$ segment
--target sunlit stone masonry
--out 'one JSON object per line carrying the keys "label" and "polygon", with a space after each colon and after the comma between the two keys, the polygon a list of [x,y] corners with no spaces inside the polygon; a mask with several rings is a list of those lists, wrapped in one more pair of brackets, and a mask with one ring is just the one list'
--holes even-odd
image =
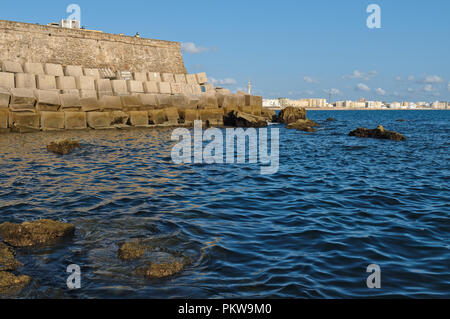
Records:
{"label": "sunlit stone masonry", "polygon": [[107,129],[133,127],[192,126],[195,120],[203,120],[207,126],[224,126],[224,116],[235,111],[262,117],[262,97],[248,95],[242,92],[232,95],[228,89],[215,87],[209,83],[206,73],[186,74],[179,43],[119,35],[76,29],[67,29],[5,21],[0,21],[0,118],[0,132],[22,132],[94,129]]}

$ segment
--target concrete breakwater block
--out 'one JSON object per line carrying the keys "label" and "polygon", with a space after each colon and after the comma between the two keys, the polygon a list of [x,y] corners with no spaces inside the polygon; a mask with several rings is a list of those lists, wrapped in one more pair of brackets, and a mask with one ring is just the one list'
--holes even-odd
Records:
{"label": "concrete breakwater block", "polygon": [[149,121],[148,112],[146,111],[130,111],[129,114],[129,122],[132,126],[137,127],[146,127],[149,125]]}
{"label": "concrete breakwater block", "polygon": [[132,95],[134,96],[129,95],[127,96],[120,96],[123,107],[124,110],[131,111],[137,111],[141,110],[142,105],[143,106],[140,98],[138,97],[140,96]]}
{"label": "concrete breakwater block", "polygon": [[41,112],[40,126],[43,131],[48,131],[63,130],[65,127],[65,117],[64,112]]}
{"label": "concrete breakwater block", "polygon": [[34,112],[35,110],[35,106],[36,100],[33,89],[17,88],[13,88],[15,89],[11,89],[11,99],[9,108],[13,111],[30,111]]}
{"label": "concrete breakwater block", "polygon": [[147,82],[143,82],[143,84],[144,92],[147,93],[155,94],[160,93],[159,90],[158,86],[158,82],[154,81],[145,81]]}
{"label": "concrete breakwater block", "polygon": [[15,87],[17,88],[21,88],[36,89],[36,77],[34,74],[24,73],[16,73],[15,76]]}
{"label": "concrete breakwater block", "polygon": [[56,81],[56,77],[52,75],[45,75],[39,74],[41,75],[36,75],[36,85],[37,89],[44,90],[57,90]]}
{"label": "concrete breakwater block", "polygon": [[[199,111],[195,109],[183,109],[181,112],[184,113],[184,120],[185,124],[192,125],[194,124],[194,121],[199,120]],[[180,109],[179,112],[180,113]]]}
{"label": "concrete breakwater block", "polygon": [[209,84],[202,84],[201,87],[201,91],[205,93],[215,93],[216,91],[213,85]]}
{"label": "concrete breakwater block", "polygon": [[24,73],[23,68],[21,64],[17,62],[9,61],[3,61],[2,64],[2,70],[3,72],[16,73]]}
{"label": "concrete breakwater block", "polygon": [[170,83],[166,82],[159,82],[157,83],[158,87],[158,90],[160,94],[171,94],[171,92],[172,92]]}
{"label": "concrete breakwater block", "polygon": [[170,83],[171,90],[171,94],[182,94],[183,92],[182,88],[182,84],[178,83]]}
{"label": "concrete breakwater block", "polygon": [[99,102],[102,110],[122,110],[123,106],[122,104],[121,97],[117,96],[102,96],[104,97],[100,98]]}
{"label": "concrete breakwater block", "polygon": [[111,111],[110,114],[110,123],[112,126],[121,127],[126,126],[130,117],[128,114],[122,111]]}
{"label": "concrete breakwater block", "polygon": [[81,110],[82,104],[81,106],[80,98],[78,95],[72,94],[61,94],[60,96],[61,106],[64,111],[77,111]]}
{"label": "concrete breakwater block", "polygon": [[191,85],[192,92],[195,94],[201,94],[202,92],[201,86],[197,84],[193,85]]}
{"label": "concrete breakwater block", "polygon": [[191,85],[187,84],[181,84],[182,92],[182,94],[193,94],[194,92],[193,93]]}
{"label": "concrete breakwater block", "polygon": [[77,90],[77,86],[76,84],[75,77],[71,76],[57,76],[56,79],[57,89],[62,90]]}
{"label": "concrete breakwater block", "polygon": [[128,80],[126,81],[127,85],[127,89],[131,94],[138,93],[144,93],[143,81]]}
{"label": "concrete breakwater block", "polygon": [[90,90],[94,91],[96,90],[95,83],[95,79],[94,77],[84,76],[77,76],[76,78],[75,76],[76,88],[79,90]]}
{"label": "concrete breakwater block", "polygon": [[80,66],[69,65],[64,68],[64,74],[67,76],[72,76],[74,77],[83,76],[83,70],[81,66]]}
{"label": "concrete breakwater block", "polygon": [[57,64],[46,63],[45,65],[44,63],[44,70],[47,75],[58,76],[64,76],[64,72],[62,66],[63,65]]}
{"label": "concrete breakwater block", "polygon": [[148,72],[147,74],[149,82],[150,81],[160,82],[162,81],[161,76],[162,75],[158,72]]}
{"label": "concrete breakwater block", "polygon": [[7,89],[15,88],[15,77],[14,73],[0,72],[0,87]]}
{"label": "concrete breakwater block", "polygon": [[27,112],[9,112],[9,126],[12,131],[22,133],[38,131],[40,130],[40,116],[41,115]]}
{"label": "concrete breakwater block", "polygon": [[95,90],[99,92],[113,92],[112,83],[111,85],[111,80],[107,79],[96,79],[95,81],[94,79],[95,86]]}
{"label": "concrete breakwater block", "polygon": [[201,73],[197,73],[196,76],[198,85],[199,84],[204,84],[208,82],[208,80],[206,75],[207,74],[203,72]]}
{"label": "concrete breakwater block", "polygon": [[203,122],[208,124],[211,125],[223,125],[223,118],[224,114],[222,109],[205,109],[199,111],[199,117]]}
{"label": "concrete breakwater block", "polygon": [[166,119],[166,123],[164,124],[173,125],[178,125],[180,117],[179,116],[178,109],[174,107],[164,108],[164,112]]}
{"label": "concrete breakwater block", "polygon": [[82,98],[80,99],[81,109],[84,112],[90,112],[97,111],[101,111],[101,106],[99,102],[96,97],[90,97],[88,98]]}
{"label": "concrete breakwater block", "polygon": [[245,106],[261,106],[262,108],[262,98],[261,96],[245,95]]}
{"label": "concrete breakwater block", "polygon": [[79,97],[80,97],[80,91],[76,89],[70,89],[68,90],[60,90],[61,94],[66,94],[75,95]]}
{"label": "concrete breakwater block", "polygon": [[100,69],[88,68],[84,68],[83,71],[84,75],[89,77],[93,77],[95,79],[100,79],[101,77],[99,70]]}
{"label": "concrete breakwater block", "polygon": [[85,112],[63,112],[64,116],[64,125],[66,130],[77,130],[86,129],[87,127],[87,117]]}
{"label": "concrete breakwater block", "polygon": [[87,124],[88,126],[93,129],[107,129],[112,128],[111,125],[111,120],[110,113],[108,112],[88,112],[87,114],[86,112]]}
{"label": "concrete breakwater block", "polygon": [[112,89],[114,93],[114,95],[120,96],[123,95],[127,95],[129,94],[127,86],[127,82],[124,80],[112,80],[111,83]]}
{"label": "concrete breakwater block", "polygon": [[182,108],[187,108],[189,105],[189,99],[186,95],[180,94],[175,94],[177,95],[173,95],[169,96],[169,103],[171,107]]}
{"label": "concrete breakwater block", "polygon": [[142,105],[143,108],[146,109],[153,109],[158,108],[158,102],[157,95],[155,94],[139,94],[138,96]]}
{"label": "concrete breakwater block", "polygon": [[186,76],[185,74],[175,74],[174,76],[175,78],[175,82],[178,83],[185,84],[187,83]]}
{"label": "concrete breakwater block", "polygon": [[149,124],[156,125],[160,125],[165,123],[166,122],[166,118],[164,110],[149,110],[148,113]]}
{"label": "concrete breakwater block", "polygon": [[255,105],[251,106],[251,114],[252,114],[256,116],[260,116],[258,117],[262,116],[262,106],[258,106]]}
{"label": "concrete breakwater block", "polygon": [[171,107],[172,105],[172,100],[170,95],[163,94],[159,94],[157,95],[158,103],[158,107],[161,108]]}
{"label": "concrete breakwater block", "polygon": [[137,81],[145,82],[149,80],[148,79],[147,73],[143,72],[134,72],[133,75],[134,80]]}
{"label": "concrete breakwater block", "polygon": [[100,68],[99,70],[100,76],[101,78],[106,79],[114,79],[116,76],[115,72],[112,69],[108,68]]}
{"label": "concrete breakwater block", "polygon": [[202,109],[216,109],[219,107],[217,99],[218,98],[214,95],[216,94],[201,94],[200,97],[199,107]]}
{"label": "concrete breakwater block", "polygon": [[186,77],[186,83],[192,85],[198,85],[197,78],[195,74],[187,74],[185,75]]}
{"label": "concrete breakwater block", "polygon": [[0,110],[2,109],[6,109],[6,111],[9,107],[10,99],[11,95],[9,91],[10,90],[0,87]]}
{"label": "concrete breakwater block", "polygon": [[36,63],[26,62],[23,67],[24,73],[28,73],[36,75],[39,74],[45,74],[43,66],[41,63]]}
{"label": "concrete breakwater block", "polygon": [[9,123],[8,118],[9,118],[9,114],[8,110],[6,110],[0,109],[0,129],[7,129],[9,127]]}
{"label": "concrete breakwater block", "polygon": [[93,98],[97,99],[98,98],[98,94],[97,91],[93,90],[79,90],[80,98]]}
{"label": "concrete breakwater block", "polygon": [[170,73],[162,73],[161,76],[163,82],[174,83],[175,81],[175,79],[174,74]]}
{"label": "concrete breakwater block", "polygon": [[56,112],[59,110],[61,104],[59,92],[55,91],[36,90],[34,91],[37,102],[36,103],[36,110],[39,112],[43,111]]}
{"label": "concrete breakwater block", "polygon": [[223,108],[237,106],[237,98],[235,95],[227,94],[216,93],[216,97],[218,102],[218,106]]}

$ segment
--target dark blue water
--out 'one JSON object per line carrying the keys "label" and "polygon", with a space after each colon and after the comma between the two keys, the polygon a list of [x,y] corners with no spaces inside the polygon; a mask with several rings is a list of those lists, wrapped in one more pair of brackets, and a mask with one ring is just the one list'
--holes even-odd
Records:
{"label": "dark blue water", "polygon": [[[383,297],[450,297],[450,138],[450,111],[311,111],[308,116],[322,125],[316,134],[280,129],[280,171],[273,176],[261,176],[259,165],[174,165],[171,160],[171,130],[98,131],[0,135],[0,222],[19,222],[40,218],[50,218],[74,223],[77,228],[75,237],[52,247],[18,251],[18,258],[25,264],[18,272],[34,277],[32,283],[18,297],[55,298],[242,298],[284,297],[305,298]],[[158,246],[188,256],[192,262],[183,272],[169,279],[147,280],[133,273],[138,263],[126,263],[117,259],[118,244],[132,238],[143,238]],[[360,126],[375,128],[379,123],[408,137],[406,143],[348,137],[349,131]],[[84,148],[63,158],[48,153],[45,148],[48,142],[64,137],[78,137]],[[82,289],[70,292],[66,286],[66,266],[76,263],[82,269]],[[379,264],[382,272],[382,288],[378,290],[367,289],[368,264]],[[324,122],[331,115],[337,122]]]}

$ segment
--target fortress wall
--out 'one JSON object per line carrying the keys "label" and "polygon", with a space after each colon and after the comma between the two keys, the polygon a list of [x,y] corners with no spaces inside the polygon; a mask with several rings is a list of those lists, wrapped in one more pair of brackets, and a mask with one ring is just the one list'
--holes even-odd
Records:
{"label": "fortress wall", "polygon": [[133,37],[90,31],[58,28],[31,24],[0,20],[0,61],[13,61],[23,63],[28,62],[53,63],[65,65],[78,65],[88,68],[110,68],[114,70],[125,70],[135,72],[155,72],[179,74],[186,73],[179,42],[174,42]]}

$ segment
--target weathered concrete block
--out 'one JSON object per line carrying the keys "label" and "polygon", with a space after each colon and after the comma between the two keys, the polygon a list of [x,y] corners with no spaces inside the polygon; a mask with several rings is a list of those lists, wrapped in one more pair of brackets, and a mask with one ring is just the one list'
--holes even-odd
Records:
{"label": "weathered concrete block", "polygon": [[144,127],[149,125],[149,121],[148,112],[146,111],[130,111],[129,113],[130,119],[129,117],[129,122],[132,126],[139,127]]}
{"label": "weathered concrete block", "polygon": [[117,71],[116,74],[116,78],[120,80],[133,80],[133,76],[131,72],[129,71]]}
{"label": "weathered concrete block", "polygon": [[124,95],[128,95],[129,93],[127,87],[127,82],[124,80],[112,80],[111,83],[114,94],[118,96]]}
{"label": "weathered concrete block", "polygon": [[158,102],[157,95],[155,94],[138,94],[139,97],[143,107],[146,109],[151,109],[158,108]]}
{"label": "weathered concrete block", "polygon": [[61,94],[68,94],[75,95],[79,97],[80,97],[80,91],[77,89],[70,89],[68,90],[60,90]]}
{"label": "weathered concrete block", "polygon": [[80,92],[80,98],[93,98],[97,99],[98,98],[97,91],[95,90],[79,90]]}
{"label": "weathered concrete block", "polygon": [[170,73],[162,73],[161,76],[163,82],[175,83],[175,79],[174,74]]}
{"label": "weathered concrete block", "polygon": [[15,77],[14,73],[12,73],[0,72],[0,87],[7,89],[15,88]]}
{"label": "weathered concrete block", "polygon": [[46,63],[48,64],[44,64],[44,70],[47,75],[58,76],[64,76],[64,72],[61,64],[54,64]]}
{"label": "weathered concrete block", "polygon": [[245,106],[261,106],[262,108],[262,98],[261,96],[245,95]]}
{"label": "weathered concrete block", "polygon": [[170,103],[170,107],[171,106],[178,108],[187,108],[189,105],[189,99],[186,95],[180,94],[175,94],[177,95],[173,95],[169,96]]}
{"label": "weathered concrete block", "polygon": [[101,106],[102,110],[122,110],[123,105],[122,104],[121,97],[117,96],[103,96],[99,101],[99,102]]}
{"label": "weathered concrete block", "polygon": [[99,79],[101,78],[100,74],[99,69],[91,68],[84,68],[83,70],[84,76],[86,76],[91,77],[95,79]]}
{"label": "weathered concrete block", "polygon": [[193,93],[192,88],[190,84],[181,84],[182,88],[182,93],[186,95],[193,94],[194,94],[194,91]]}
{"label": "weathered concrete block", "polygon": [[83,70],[81,66],[80,66],[69,65],[64,68],[64,74],[67,76],[72,76],[74,77],[83,76]]}
{"label": "weathered concrete block", "polygon": [[261,116],[262,114],[262,106],[253,105],[249,107],[251,107],[251,114],[258,116]]}
{"label": "weathered concrete block", "polygon": [[236,107],[236,109],[238,105],[237,102],[237,98],[235,95],[229,94],[218,94],[220,93],[216,94],[216,95],[219,107],[225,108],[230,107]]}
{"label": "weathered concrete block", "polygon": [[93,82],[95,82],[95,89],[99,92],[113,92],[112,86],[111,84],[111,80],[107,79],[97,79]]}
{"label": "weathered concrete block", "polygon": [[114,96],[114,93],[111,91],[97,91],[97,93],[98,99],[102,99],[105,96]]}
{"label": "weathered concrete block", "polygon": [[68,130],[75,130],[86,129],[87,127],[87,117],[85,112],[63,112],[64,116],[65,129]]}
{"label": "weathered concrete block", "polygon": [[134,72],[133,75],[134,80],[137,81],[144,82],[148,81],[148,77],[146,72]]}
{"label": "weathered concrete block", "polygon": [[145,81],[147,82],[143,82],[143,85],[145,93],[149,93],[154,94],[160,93],[159,91],[158,82],[154,81]]}
{"label": "weathered concrete block", "polygon": [[118,125],[121,126],[127,125],[129,119],[129,115],[126,113],[122,111],[116,111],[111,111],[110,113],[110,117],[111,125],[116,126]]}
{"label": "weathered concrete block", "polygon": [[25,133],[26,132],[40,131],[40,116],[39,114],[24,112],[9,112],[9,126],[12,131],[21,132]]}
{"label": "weathered concrete block", "polygon": [[171,94],[181,94],[183,93],[182,86],[180,83],[170,83],[171,90]]}
{"label": "weathered concrete block", "polygon": [[9,107],[10,100],[11,94],[8,89],[7,89],[0,87],[0,110],[2,109],[6,109],[6,111]]}
{"label": "weathered concrete block", "polygon": [[157,84],[159,93],[162,94],[171,94],[172,90],[171,89],[170,83],[166,82],[158,82]]}
{"label": "weathered concrete block", "polygon": [[18,112],[25,111],[30,111],[35,112],[35,106],[36,100],[33,89],[19,88],[14,88],[10,91],[11,93],[10,110]]}
{"label": "weathered concrete block", "polygon": [[23,66],[24,73],[28,73],[36,75],[39,74],[45,74],[43,66],[41,63],[35,63],[28,62],[24,63],[24,68]]}
{"label": "weathered concrete block", "polygon": [[143,82],[139,81],[129,80],[127,80],[127,86],[128,92],[132,93],[144,93],[144,91]]}
{"label": "weathered concrete block", "polygon": [[196,74],[187,74],[185,75],[186,77],[186,83],[192,85],[198,85],[197,78]]}
{"label": "weathered concrete block", "polygon": [[166,118],[164,110],[149,110],[148,113],[149,124],[154,125],[160,125],[165,123],[166,122]]}
{"label": "weathered concrete block", "polygon": [[224,94],[231,94],[230,90],[228,89],[221,88],[217,88],[215,89],[217,93]]}
{"label": "weathered concrete block", "polygon": [[150,81],[160,82],[162,81],[161,76],[162,75],[158,72],[148,72],[147,74],[149,82]]}
{"label": "weathered concrete block", "polygon": [[77,76],[76,78],[75,76],[76,88],[79,90],[89,90],[93,91],[96,90],[95,83],[95,79],[94,77],[84,76]]}
{"label": "weathered concrete block", "polygon": [[223,110],[221,109],[204,109],[206,110],[201,110],[199,111],[200,115],[199,116],[202,121],[208,126],[213,126],[218,125],[222,126],[223,124]]}
{"label": "weathered concrete block", "polygon": [[41,123],[41,128],[43,131],[47,131],[62,130],[65,128],[65,117],[64,112],[42,112],[40,113],[41,117],[40,121]]}
{"label": "weathered concrete block", "polygon": [[9,114],[8,110],[4,109],[0,109],[0,129],[7,129],[9,126]]}
{"label": "weathered concrete block", "polygon": [[90,112],[97,111],[101,111],[101,107],[99,102],[96,97],[91,97],[89,98],[82,98],[80,99],[80,103],[82,107],[81,110],[84,112]]}
{"label": "weathered concrete block", "polygon": [[202,93],[202,89],[200,85],[196,84],[195,85],[191,85],[191,87],[193,94],[200,94]]}
{"label": "weathered concrete block", "polygon": [[3,72],[16,73],[24,73],[23,68],[21,64],[17,62],[7,61],[3,61],[2,64],[2,70]]}
{"label": "weathered concrete block", "polygon": [[164,108],[164,113],[166,117],[166,123],[164,124],[174,125],[178,125],[179,123],[179,118],[180,120],[179,114],[177,108],[174,107]]}
{"label": "weathered concrete block", "polygon": [[[195,109],[185,109],[183,110],[184,114],[184,118],[185,124],[192,125],[194,124],[194,121],[199,120],[199,111]],[[180,114],[180,109],[179,112]]]}
{"label": "weathered concrete block", "polygon": [[237,105],[240,106],[238,107],[245,106],[245,94],[237,94],[235,96],[237,101]]}
{"label": "weathered concrete block", "polygon": [[80,97],[78,95],[72,94],[61,94],[60,96],[61,106],[63,110],[65,109],[69,109],[73,110],[75,109],[80,110],[82,106],[80,101]]}
{"label": "weathered concrete block", "polygon": [[24,73],[16,73],[15,76],[15,87],[18,88],[36,89],[36,77],[34,74]]}
{"label": "weathered concrete block", "polygon": [[99,68],[100,78],[105,79],[115,79],[116,75],[114,71],[112,69],[108,68]]}
{"label": "weathered concrete block", "polygon": [[75,77],[71,76],[57,76],[56,79],[57,89],[62,90],[72,90],[77,89],[77,87]]}
{"label": "weathered concrete block", "polygon": [[186,84],[187,82],[186,75],[184,74],[176,74],[174,75],[175,79],[176,84],[177,83]]}
{"label": "weathered concrete block", "polygon": [[88,112],[90,113],[86,113],[87,121],[87,123],[90,128],[97,129],[102,129],[111,128],[111,120],[110,113],[108,112]]}
{"label": "weathered concrete block", "polygon": [[215,93],[216,91],[213,85],[211,84],[202,84],[201,87],[201,91],[205,93]]}
{"label": "weathered concrete block", "polygon": [[172,102],[171,97],[170,95],[162,94],[157,94],[158,104],[159,108],[171,107],[172,106],[171,104]]}
{"label": "weathered concrete block", "polygon": [[204,84],[208,82],[208,80],[206,75],[207,74],[203,72],[201,73],[197,73],[196,76],[198,85],[199,84]]}
{"label": "weathered concrete block", "polygon": [[215,94],[202,93],[200,96],[199,108],[204,109],[215,109],[219,107],[218,104],[217,98],[216,98]]}
{"label": "weathered concrete block", "polygon": [[57,91],[53,91],[35,90],[35,96],[37,101],[36,104],[36,110],[39,112],[43,111],[56,112],[59,110],[61,103],[60,99],[60,95]]}
{"label": "weathered concrete block", "polygon": [[56,80],[55,76],[51,75],[46,75],[38,74],[40,75],[36,75],[36,85],[37,89],[42,90],[56,90],[57,88],[56,84]]}
{"label": "weathered concrete block", "polygon": [[127,95],[129,96],[120,96],[124,111],[125,110],[140,110],[140,109],[142,106],[141,100],[140,100],[139,96],[133,96]]}

